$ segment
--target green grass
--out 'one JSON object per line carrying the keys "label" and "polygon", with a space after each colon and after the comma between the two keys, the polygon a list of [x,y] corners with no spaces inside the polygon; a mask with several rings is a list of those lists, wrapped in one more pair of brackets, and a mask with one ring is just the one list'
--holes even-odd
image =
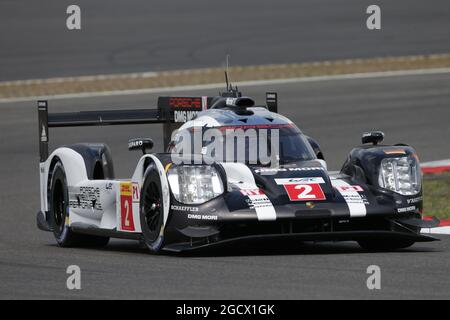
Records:
{"label": "green grass", "polygon": [[439,174],[428,174],[424,175],[424,183],[423,187],[424,197],[424,214],[428,216],[435,216],[439,218],[446,219],[450,219],[450,172]]}

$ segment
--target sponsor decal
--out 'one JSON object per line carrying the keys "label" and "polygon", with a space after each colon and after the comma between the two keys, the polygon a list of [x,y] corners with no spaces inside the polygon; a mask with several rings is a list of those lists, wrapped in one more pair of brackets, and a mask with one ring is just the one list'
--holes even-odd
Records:
{"label": "sponsor decal", "polygon": [[324,184],[325,182],[323,178],[321,177],[304,177],[300,178],[289,178],[275,179],[275,182],[279,185],[283,185],[283,186],[292,184],[296,185],[301,184]]}
{"label": "sponsor decal", "polygon": [[39,101],[38,100],[38,104],[39,110],[43,110],[45,111],[47,107],[47,101],[41,101],[43,100]]}
{"label": "sponsor decal", "polygon": [[128,147],[129,149],[133,148],[142,147],[144,142],[142,141],[144,140],[133,140],[135,141],[131,141],[128,143]]}
{"label": "sponsor decal", "polygon": [[416,210],[416,206],[409,206],[411,207],[399,208],[397,209],[398,213],[402,213],[415,211]]}
{"label": "sponsor decal", "polygon": [[333,186],[341,195],[344,199],[349,209],[350,215],[352,217],[363,217],[367,215],[367,209],[366,207],[369,203],[365,195],[361,193],[354,188],[356,186],[350,184],[343,180],[336,179],[331,180]]}
{"label": "sponsor decal", "polygon": [[350,185],[346,186],[342,185],[344,186],[337,186],[335,187],[338,191],[346,193],[345,192],[353,191],[356,192],[364,192],[364,190],[361,186],[357,185]]}
{"label": "sponsor decal", "polygon": [[82,209],[103,210],[102,205],[100,201],[100,187],[80,187],[75,189],[75,190],[70,192],[69,207],[75,209]]}
{"label": "sponsor decal", "polygon": [[187,108],[188,109],[196,109],[201,110],[202,108],[202,98],[181,97],[173,97],[169,99],[169,106],[173,109]]}
{"label": "sponsor decal", "polygon": [[232,106],[234,106],[236,104],[237,98],[227,98],[226,100],[226,104]]}
{"label": "sponsor decal", "polygon": [[167,100],[170,107],[174,112],[174,122],[179,123],[184,123],[194,119],[200,111],[207,109],[207,97],[196,98],[188,97],[174,97]]}
{"label": "sponsor decal", "polygon": [[410,204],[415,204],[420,202],[423,201],[423,197],[421,196],[422,197],[410,198],[412,199],[407,199],[407,203]]}
{"label": "sponsor decal", "polygon": [[48,139],[45,127],[46,126],[42,125],[41,138],[41,142],[48,142]]}
{"label": "sponsor decal", "polygon": [[307,207],[311,209],[315,208],[316,204],[313,202],[307,202],[305,203],[306,207]]}
{"label": "sponsor decal", "polygon": [[253,196],[264,195],[264,191],[263,193],[261,189],[251,189],[247,190],[240,190],[241,194],[245,196]]}
{"label": "sponsor decal", "polygon": [[250,196],[246,201],[248,204],[250,209],[258,209],[265,208],[273,206],[272,205],[271,201],[264,195],[260,195],[262,196]]}
{"label": "sponsor decal", "polygon": [[369,205],[369,203],[367,199],[364,195],[353,194],[349,194],[341,193],[341,194],[348,205],[349,204],[360,204]]}
{"label": "sponsor decal", "polygon": [[246,201],[250,209],[256,211],[259,220],[266,220],[271,221],[276,220],[276,213],[272,203],[265,193],[260,189],[257,188],[253,189],[240,189],[241,194],[247,197]]}
{"label": "sponsor decal", "polygon": [[370,205],[370,203],[367,198],[366,195],[362,194],[360,195],[362,200],[365,206],[366,205]]}
{"label": "sponsor decal", "polygon": [[218,216],[210,215],[192,214],[188,214],[188,219],[197,220],[205,220],[214,221],[218,220]]}
{"label": "sponsor decal", "polygon": [[297,201],[326,200],[325,195],[319,183],[311,184],[301,184],[285,184],[284,187],[291,201]]}
{"label": "sponsor decal", "polygon": [[189,212],[197,212],[200,210],[196,207],[182,206],[175,205],[171,205],[171,209],[176,211]]}
{"label": "sponsor decal", "polygon": [[139,184],[140,183],[134,182],[132,184],[132,198],[134,203],[139,203],[140,201],[140,189]]}
{"label": "sponsor decal", "polygon": [[127,231],[135,231],[135,228],[133,218],[133,188],[131,182],[124,182],[120,184],[120,203],[121,229]]}
{"label": "sponsor decal", "polygon": [[322,167],[301,167],[297,168],[263,168],[257,169],[256,168],[255,173],[265,173],[272,172],[270,173],[276,172],[274,173],[283,172],[293,172],[312,171],[318,171],[318,170],[322,171],[326,170]]}
{"label": "sponsor decal", "polygon": [[360,204],[362,203],[369,206],[369,202],[364,194],[359,194],[360,192],[364,192],[364,190],[361,186],[357,185],[337,185],[333,187],[338,190],[341,194],[347,203],[354,204]]}
{"label": "sponsor decal", "polygon": [[182,123],[190,121],[197,117],[198,111],[179,111],[175,110],[174,113],[174,122],[178,123]]}

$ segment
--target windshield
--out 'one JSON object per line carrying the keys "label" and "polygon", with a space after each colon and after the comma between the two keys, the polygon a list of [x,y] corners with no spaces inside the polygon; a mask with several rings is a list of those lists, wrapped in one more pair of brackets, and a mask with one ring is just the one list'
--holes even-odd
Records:
{"label": "windshield", "polygon": [[205,128],[193,127],[178,133],[175,138],[170,152],[178,154],[200,154],[209,157],[218,162],[237,162],[244,163],[248,165],[269,165],[274,161],[281,164],[290,162],[316,159],[313,149],[305,137],[295,125],[291,124],[284,124],[282,125],[263,125],[227,126],[212,128]]}

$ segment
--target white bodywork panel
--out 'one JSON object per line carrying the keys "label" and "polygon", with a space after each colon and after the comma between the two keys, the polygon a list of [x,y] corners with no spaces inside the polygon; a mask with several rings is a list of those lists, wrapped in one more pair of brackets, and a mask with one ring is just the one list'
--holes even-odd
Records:
{"label": "white bodywork panel", "polygon": [[74,186],[69,186],[69,199],[70,213],[69,226],[76,223],[81,223],[107,230],[115,230],[123,232],[137,233],[141,233],[141,228],[139,216],[139,199],[140,191],[137,184],[133,184],[130,180],[85,180]]}
{"label": "white bodywork panel", "polygon": [[131,179],[123,180],[89,180],[87,175],[86,168],[83,158],[80,154],[69,148],[59,148],[52,153],[46,162],[40,164],[40,189],[41,211],[45,213],[49,210],[48,195],[49,172],[52,161],[56,157],[62,162],[66,175],[69,193],[69,218],[67,222],[69,226],[75,224],[81,224],[105,230],[133,233],[141,233],[140,212],[140,194],[144,176],[144,163],[147,158],[152,159],[160,175],[163,196],[164,212],[164,226],[167,221],[170,207],[170,191],[164,167],[158,158],[153,155],[144,155],[140,160]]}
{"label": "white bodywork panel", "polygon": [[59,158],[64,165],[68,185],[75,185],[82,181],[86,181],[87,179],[86,167],[83,159],[81,155],[75,151],[69,148],[62,147],[55,150],[49,157],[46,162],[40,164],[40,191],[41,207],[41,211],[44,212],[48,211],[48,200],[47,187],[49,182],[48,180],[49,172],[52,161],[55,157]]}

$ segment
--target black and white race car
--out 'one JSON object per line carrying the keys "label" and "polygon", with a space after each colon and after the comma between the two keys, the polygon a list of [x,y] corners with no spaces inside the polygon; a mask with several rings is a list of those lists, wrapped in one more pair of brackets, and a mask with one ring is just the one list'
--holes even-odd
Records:
{"label": "black and white race car", "polygon": [[[315,140],[305,135],[289,119],[277,114],[277,93],[267,93],[266,106],[255,106],[254,101],[227,87],[227,92],[217,97],[159,97],[157,109],[102,111],[48,114],[47,101],[39,101],[40,185],[41,208],[36,218],[39,229],[53,232],[59,246],[106,245],[110,237],[141,240],[154,253],[165,251],[180,252],[253,240],[290,239],[293,246],[300,241],[357,241],[363,248],[373,250],[391,250],[409,247],[415,243],[437,240],[419,233],[421,228],[431,228],[438,225],[437,219],[422,221],[422,180],[419,161],[414,149],[406,145],[380,145],[384,136],[380,131],[363,134],[362,144],[351,151],[340,172],[329,172],[322,152]],[[104,144],[78,144],[61,147],[48,154],[48,129],[57,127],[139,124],[163,124],[167,153],[147,154],[154,144],[150,139],[135,139],[129,142],[129,150],[142,150],[144,154],[140,159],[132,176],[124,180],[115,178],[110,149]],[[256,158],[249,157],[254,150],[257,154]],[[260,154],[268,154],[264,162]]]}

